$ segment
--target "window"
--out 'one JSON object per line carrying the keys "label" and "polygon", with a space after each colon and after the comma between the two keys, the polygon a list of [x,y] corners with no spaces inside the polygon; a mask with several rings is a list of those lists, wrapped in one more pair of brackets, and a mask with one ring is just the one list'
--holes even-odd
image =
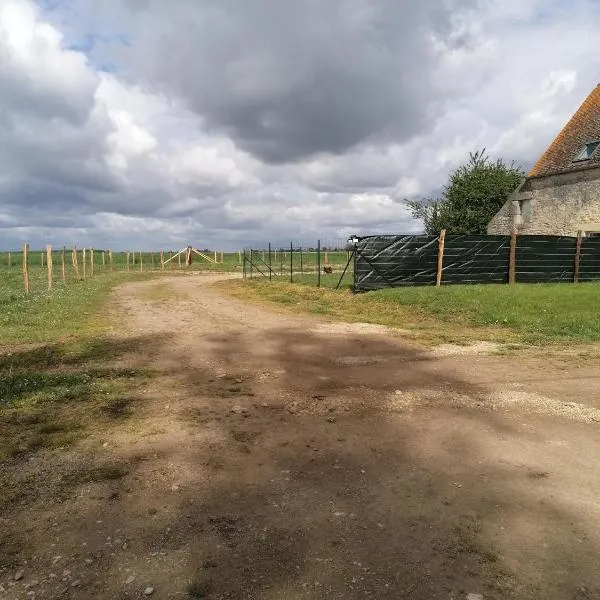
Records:
{"label": "window", "polygon": [[600,140],[595,142],[587,143],[582,146],[573,160],[573,162],[586,161],[591,159],[596,150],[600,145]]}
{"label": "window", "polygon": [[527,220],[530,218],[531,214],[531,200],[529,199],[525,199],[520,201],[521,209],[521,215],[523,219],[523,220]]}

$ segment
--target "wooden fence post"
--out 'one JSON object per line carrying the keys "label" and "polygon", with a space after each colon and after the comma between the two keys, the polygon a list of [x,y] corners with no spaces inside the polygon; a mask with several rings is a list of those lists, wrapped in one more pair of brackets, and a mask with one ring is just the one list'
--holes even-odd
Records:
{"label": "wooden fence post", "polygon": [[581,256],[581,251],[583,235],[583,231],[579,229],[577,236],[576,248],[574,270],[574,276],[573,283],[579,283],[580,266]]}
{"label": "wooden fence post", "polygon": [[127,252],[126,255],[126,271],[129,271],[130,269],[130,252]]}
{"label": "wooden fence post", "polygon": [[242,253],[240,249],[238,252],[239,262],[239,264],[242,264]]}
{"label": "wooden fence post", "polygon": [[509,284],[515,284],[516,280],[516,256],[517,236],[517,232],[514,230],[511,234],[509,254]]}
{"label": "wooden fence post", "polygon": [[72,261],[73,267],[75,274],[76,279],[79,280],[80,278],[79,274],[78,259],[77,247],[73,245],[72,254]]}
{"label": "wooden fence post", "polygon": [[48,274],[48,290],[51,291],[53,286],[53,268],[52,249],[51,245],[47,245],[46,250],[46,259]]}
{"label": "wooden fence post", "polygon": [[44,267],[44,252],[42,249],[41,254],[41,266]]}
{"label": "wooden fence post", "polygon": [[113,259],[112,250],[110,249],[109,248],[108,252],[109,268],[112,273],[113,270]]}
{"label": "wooden fence post", "polygon": [[446,231],[444,228],[440,233],[439,238],[438,253],[438,257],[436,279],[436,288],[441,286],[443,267],[443,260],[445,245],[445,239]]}
{"label": "wooden fence post", "polygon": [[181,253],[179,253],[178,256],[178,266],[180,270],[181,268]]}
{"label": "wooden fence post", "polygon": [[8,255],[8,267],[11,268],[12,266],[11,252],[9,250]]}
{"label": "wooden fence post", "polygon": [[160,256],[161,270],[163,271],[165,270],[164,253],[164,252],[161,248],[160,252]]}
{"label": "wooden fence post", "polygon": [[90,249],[90,276],[93,277],[94,275],[94,249],[92,246]]}
{"label": "wooden fence post", "polygon": [[66,263],[65,265],[66,257],[66,248],[64,245],[61,252],[61,277],[64,284],[66,281]]}
{"label": "wooden fence post", "polygon": [[103,249],[102,254],[102,266],[105,267],[106,263],[105,256],[105,252]]}
{"label": "wooden fence post", "polygon": [[87,261],[86,256],[87,252],[85,246],[82,250],[82,274],[84,281],[86,278],[86,263]]}
{"label": "wooden fence post", "polygon": [[28,266],[28,258],[29,244],[25,243],[23,247],[23,274],[25,293],[28,294],[30,293],[30,284]]}
{"label": "wooden fence post", "polygon": [[225,252],[221,251],[221,254],[220,261],[222,265],[224,262],[224,253]]}

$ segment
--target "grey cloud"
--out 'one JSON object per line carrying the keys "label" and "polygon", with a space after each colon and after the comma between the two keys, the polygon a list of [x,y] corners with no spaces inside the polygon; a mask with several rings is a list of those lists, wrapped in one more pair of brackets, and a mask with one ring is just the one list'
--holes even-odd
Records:
{"label": "grey cloud", "polygon": [[206,121],[208,127],[231,136],[240,147],[271,163],[292,161],[321,152],[339,154],[364,141],[382,139],[404,141],[426,126],[427,108],[436,96],[431,74],[435,59],[431,49],[430,37],[434,32],[443,35],[459,2],[376,0],[300,0],[293,2],[218,0],[181,0],[175,12],[170,4],[155,0],[144,5],[136,15],[134,23],[137,45],[132,45],[128,59],[134,71],[145,73],[149,80],[178,91]]}

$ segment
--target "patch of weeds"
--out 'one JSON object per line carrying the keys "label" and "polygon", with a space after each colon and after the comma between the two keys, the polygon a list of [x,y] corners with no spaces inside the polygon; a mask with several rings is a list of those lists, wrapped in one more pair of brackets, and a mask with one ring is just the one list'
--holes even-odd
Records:
{"label": "patch of weeds", "polygon": [[211,592],[212,588],[212,583],[209,579],[201,578],[197,578],[192,582],[188,585],[187,592],[188,597],[194,600],[200,600],[208,597]]}
{"label": "patch of weeds", "polygon": [[84,469],[63,474],[61,480],[64,485],[71,487],[97,482],[120,480],[128,474],[129,471],[118,465],[108,465],[108,466],[89,468],[91,469]]}
{"label": "patch of weeds", "polygon": [[20,555],[22,549],[20,544],[11,536],[7,534],[0,535],[0,570],[5,569],[12,569],[20,564],[21,560]]}
{"label": "patch of weeds", "polygon": [[133,400],[128,398],[117,398],[119,399],[109,400],[105,405],[101,406],[101,410],[110,417],[114,419],[121,419],[129,417],[133,414],[133,410],[132,406]]}

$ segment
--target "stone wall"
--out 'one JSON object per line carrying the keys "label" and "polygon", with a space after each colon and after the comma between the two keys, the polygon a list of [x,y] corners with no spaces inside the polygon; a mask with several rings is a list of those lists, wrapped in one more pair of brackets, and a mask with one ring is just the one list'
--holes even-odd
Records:
{"label": "stone wall", "polygon": [[488,225],[488,234],[508,235],[513,231],[513,225],[520,234],[566,235],[575,236],[579,230],[588,231],[600,231],[600,167],[587,170],[543,177],[528,178],[509,199]]}

